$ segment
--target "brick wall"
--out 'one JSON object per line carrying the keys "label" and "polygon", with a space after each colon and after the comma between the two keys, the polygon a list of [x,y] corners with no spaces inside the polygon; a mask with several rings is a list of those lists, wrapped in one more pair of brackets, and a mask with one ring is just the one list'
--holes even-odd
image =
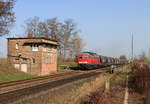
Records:
{"label": "brick wall", "polygon": [[[27,72],[32,74],[43,75],[48,74],[52,72],[56,72],[57,70],[57,50],[56,46],[46,45],[40,44],[38,48],[40,50],[36,51],[32,51],[31,49],[31,45],[27,44],[29,45],[24,45],[24,43],[29,41],[29,42],[33,41],[36,42],[36,40],[37,40],[39,43],[40,39],[33,39],[34,40],[30,39],[8,39],[8,55],[10,58],[13,64],[23,64],[21,63],[27,64]],[[16,57],[12,57],[14,56],[18,56],[21,55],[21,57],[28,58],[26,59],[22,59],[16,60]],[[19,48],[17,50],[16,48],[16,44],[18,44]],[[35,59],[35,63],[31,63],[33,62],[33,59]],[[48,47],[50,47],[50,51],[48,51]]]}

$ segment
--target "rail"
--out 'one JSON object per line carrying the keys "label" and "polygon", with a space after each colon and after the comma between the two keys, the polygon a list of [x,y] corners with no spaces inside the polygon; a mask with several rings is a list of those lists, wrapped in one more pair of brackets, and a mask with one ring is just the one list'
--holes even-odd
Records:
{"label": "rail", "polygon": [[76,74],[80,72],[76,72],[74,71],[72,72],[68,72],[56,74],[47,76],[36,77],[34,78],[23,80],[14,81],[8,82],[0,83],[0,91],[4,89],[6,89],[10,87],[18,86],[31,84],[32,83],[36,83],[41,82],[47,80],[49,80],[53,78],[63,77],[63,76]]}

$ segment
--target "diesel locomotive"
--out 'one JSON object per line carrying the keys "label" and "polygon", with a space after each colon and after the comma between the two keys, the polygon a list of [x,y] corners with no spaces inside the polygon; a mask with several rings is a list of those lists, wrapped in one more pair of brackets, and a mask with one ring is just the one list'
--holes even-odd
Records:
{"label": "diesel locomotive", "polygon": [[117,58],[108,57],[106,56],[102,56],[92,52],[83,52],[81,53],[76,55],[76,58],[75,58],[78,65],[81,69],[90,69],[103,67],[108,66],[115,65],[124,64],[124,61],[121,60]]}

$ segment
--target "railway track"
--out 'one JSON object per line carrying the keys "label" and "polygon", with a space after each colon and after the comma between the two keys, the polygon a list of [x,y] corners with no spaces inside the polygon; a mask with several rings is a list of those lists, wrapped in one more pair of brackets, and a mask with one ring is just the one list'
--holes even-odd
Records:
{"label": "railway track", "polygon": [[61,73],[47,76],[37,77],[31,79],[21,80],[8,82],[0,83],[0,89],[4,87],[12,86],[18,84],[27,83],[35,81],[43,80],[51,78],[63,76],[68,74],[72,74],[77,73],[79,72],[67,72],[65,73]]}
{"label": "railway track", "polygon": [[55,80],[64,76],[69,76],[81,73],[79,72],[71,71],[73,72],[68,72],[56,74],[47,76],[33,78],[31,79],[22,80],[14,81],[10,82],[0,83],[0,94],[2,94],[6,92],[8,92],[12,90],[17,90],[15,89],[23,88],[29,86],[33,86],[37,84],[39,84],[46,83],[46,82],[51,80]]}
{"label": "railway track", "polygon": [[91,77],[94,77],[102,73],[108,71],[106,70],[110,68],[103,68],[103,71],[99,70],[95,70],[79,72],[77,71],[76,73],[76,71],[64,73],[48,76],[36,78],[31,79],[27,80],[18,81],[7,83],[0,84],[0,104],[12,104],[24,99],[24,100],[29,99],[32,95],[36,95],[40,96],[41,93],[54,90],[55,89],[59,88],[65,85],[76,82],[83,80],[85,80]]}
{"label": "railway track", "polygon": [[[16,87],[20,87],[26,85],[34,84],[35,83],[39,83],[45,81],[59,78],[65,76],[69,76],[79,74],[87,73],[91,72],[100,71],[99,69],[95,69],[97,70],[83,71],[77,71],[65,72],[57,74],[46,76],[38,77],[30,79],[22,80],[8,82],[0,83],[0,94],[3,93],[1,92],[10,88]],[[101,68],[101,71],[103,70],[103,71],[108,69],[109,68],[111,67],[104,67],[106,68]]]}

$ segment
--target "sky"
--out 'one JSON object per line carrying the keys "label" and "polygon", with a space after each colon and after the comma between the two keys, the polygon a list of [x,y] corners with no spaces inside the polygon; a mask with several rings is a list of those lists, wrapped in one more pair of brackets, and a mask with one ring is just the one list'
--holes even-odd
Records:
{"label": "sky", "polygon": [[[150,0],[17,0],[14,10],[16,18],[16,22],[13,27],[10,36],[20,35],[24,33],[23,27],[25,20],[31,17],[35,16],[39,16],[42,20],[50,18],[57,17],[61,21],[71,18],[78,24],[78,29],[81,30],[81,36],[86,44],[84,50],[89,51],[97,52],[98,54],[117,57],[123,54],[127,55],[129,58],[131,55],[131,35],[133,32],[134,38],[134,55],[137,56],[143,51],[148,52],[150,45]],[[0,57],[7,56],[7,41],[3,36],[0,40]]]}

